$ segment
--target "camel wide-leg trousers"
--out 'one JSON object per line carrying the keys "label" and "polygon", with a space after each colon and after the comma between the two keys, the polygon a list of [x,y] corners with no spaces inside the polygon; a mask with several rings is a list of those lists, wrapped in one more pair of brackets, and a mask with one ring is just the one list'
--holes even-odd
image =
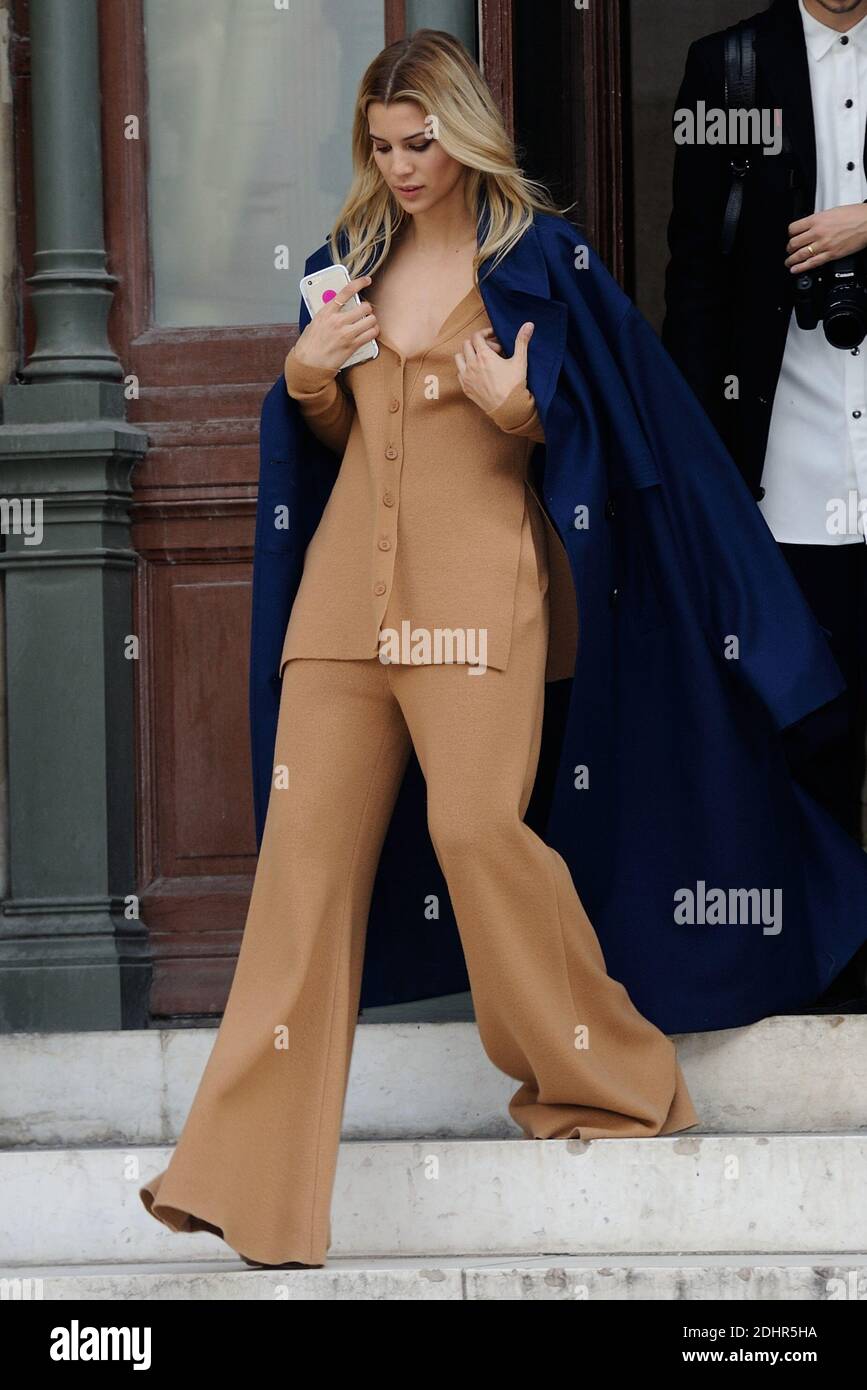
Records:
{"label": "camel wide-leg trousers", "polygon": [[590,1139],[669,1134],[698,1124],[672,1042],[635,1009],[624,987],[607,975],[602,951],[564,861],[523,823],[539,757],[548,633],[547,568],[541,519],[527,503],[508,670],[471,675],[465,665],[386,665],[373,660],[290,659],[284,668],[272,790],[249,911],[230,995],[212,1052],[169,1167],[139,1191],[147,1210],[174,1230],[213,1230],[238,1252],[265,1263],[323,1264],[331,1241],[330,1208],[359,1001],[368,911],[379,855],[410,750],[414,745],[426,780],[429,828],[457,918],[482,1046],[495,1066],[521,1083],[508,1110],[527,1137]]}

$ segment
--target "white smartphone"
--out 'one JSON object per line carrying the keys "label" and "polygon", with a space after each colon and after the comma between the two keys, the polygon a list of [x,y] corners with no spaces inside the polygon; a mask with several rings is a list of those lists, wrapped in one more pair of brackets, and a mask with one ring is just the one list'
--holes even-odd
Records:
{"label": "white smartphone", "polygon": [[[337,291],[343,288],[349,283],[351,278],[347,269],[343,264],[334,264],[303,278],[300,283],[300,290],[311,318],[329,302]],[[362,345],[339,369],[340,370],[377,357],[379,350],[375,339],[371,339],[368,343]],[[357,304],[361,303],[360,296],[356,293],[343,308],[354,300]]]}

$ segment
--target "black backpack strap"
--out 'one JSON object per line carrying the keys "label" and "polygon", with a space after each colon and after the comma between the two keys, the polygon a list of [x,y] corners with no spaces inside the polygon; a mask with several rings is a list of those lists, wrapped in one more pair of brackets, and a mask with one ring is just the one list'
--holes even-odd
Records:
{"label": "black backpack strap", "polygon": [[[756,70],[753,26],[746,24],[725,34],[725,104],[727,109],[753,109],[755,102]],[[749,158],[734,158],[730,160],[732,183],[725,211],[721,242],[722,254],[729,255],[733,249],[743,204],[744,180],[750,165]]]}

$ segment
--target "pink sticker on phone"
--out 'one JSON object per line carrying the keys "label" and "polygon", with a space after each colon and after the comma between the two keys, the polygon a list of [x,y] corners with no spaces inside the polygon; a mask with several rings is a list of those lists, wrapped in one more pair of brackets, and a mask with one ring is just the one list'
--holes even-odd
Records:
{"label": "pink sticker on phone", "polygon": [[332,289],[328,289],[323,292],[322,297],[322,302],[327,303],[336,297],[336,291]]}

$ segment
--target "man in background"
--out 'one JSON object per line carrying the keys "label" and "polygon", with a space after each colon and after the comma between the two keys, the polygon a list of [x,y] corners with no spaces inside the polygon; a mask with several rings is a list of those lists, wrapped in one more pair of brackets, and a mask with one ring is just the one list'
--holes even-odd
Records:
{"label": "man in background", "polygon": [[[785,142],[777,154],[698,141],[677,145],[662,339],[719,430],[829,641],[849,689],[823,712],[812,732],[793,730],[789,745],[796,777],[860,844],[867,729],[867,341],[857,341],[857,312],[832,343],[826,335],[837,323],[828,295],[831,274],[845,257],[854,257],[855,276],[864,286],[863,320],[867,332],[867,279],[859,260],[867,245],[867,173],[865,169],[865,117],[867,113],[867,0],[775,0],[769,9],[744,22],[755,34],[755,109],[779,112]],[[676,110],[726,110],[725,32],[702,38],[691,45]],[[734,177],[730,161],[744,161],[743,201],[733,246],[724,254],[721,238]],[[827,1002],[864,994],[865,959],[857,957],[832,986]],[[796,280],[806,272],[813,273],[809,301],[821,316],[815,327],[802,327],[795,312]]]}

